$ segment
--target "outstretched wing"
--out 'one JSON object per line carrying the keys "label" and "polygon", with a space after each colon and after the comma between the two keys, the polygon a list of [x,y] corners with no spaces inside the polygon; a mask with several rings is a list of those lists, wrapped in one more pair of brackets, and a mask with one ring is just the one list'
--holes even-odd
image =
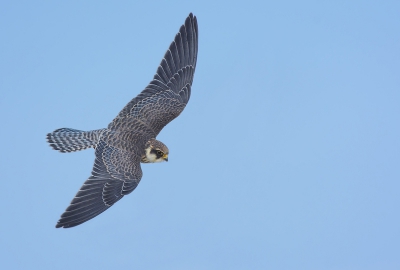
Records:
{"label": "outstretched wing", "polygon": [[96,157],[91,176],[87,179],[57,223],[56,228],[64,227],[65,228],[74,227],[91,219],[105,211],[124,196],[132,192],[139,183],[142,176],[142,172],[140,166],[140,156],[133,154],[127,151],[112,147],[103,141],[100,141],[96,148]]}
{"label": "outstretched wing", "polygon": [[129,129],[129,126],[120,125],[129,118],[136,118],[143,122],[157,134],[161,131],[162,128],[175,118],[182,112],[189,100],[191,92],[191,87],[195,70],[198,50],[198,29],[196,17],[191,13],[181,27],[163,58],[152,81],[140,94],[129,102],[113,121],[108,128],[115,129],[115,127]]}

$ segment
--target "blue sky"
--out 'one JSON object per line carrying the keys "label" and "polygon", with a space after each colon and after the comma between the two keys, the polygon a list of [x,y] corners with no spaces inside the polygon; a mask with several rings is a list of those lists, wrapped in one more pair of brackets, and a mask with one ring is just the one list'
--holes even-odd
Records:
{"label": "blue sky", "polygon": [[[400,165],[400,3],[396,1],[249,1],[240,2],[224,1],[154,1],[147,3],[136,1],[69,1],[65,3],[50,1],[3,1],[0,5],[0,106],[2,150],[1,167],[2,177],[0,252],[4,269],[278,269],[400,269]],[[191,99],[182,115],[165,128],[158,137],[170,148],[169,163],[143,165],[143,178],[138,188],[100,216],[73,229],[55,229],[56,222],[82,184],[90,174],[94,158],[93,149],[65,155],[52,150],[45,142],[46,133],[61,127],[89,130],[106,127],[129,100],[137,95],[151,80],[164,53],[190,11],[197,15],[199,24],[199,52]]]}

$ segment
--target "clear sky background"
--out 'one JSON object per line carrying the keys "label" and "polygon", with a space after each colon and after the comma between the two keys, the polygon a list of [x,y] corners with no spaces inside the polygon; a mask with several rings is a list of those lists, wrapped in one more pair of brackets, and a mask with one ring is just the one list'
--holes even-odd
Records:
{"label": "clear sky background", "polygon": [[[2,269],[326,269],[400,269],[400,1],[197,1],[44,1],[2,1],[0,5],[0,55],[1,179],[0,252]],[[197,16],[199,24],[199,53],[191,100],[182,115],[165,128],[158,137],[170,150],[169,163],[143,165],[144,176],[137,189],[98,217],[73,229],[55,229],[56,222],[91,171],[94,158],[93,149],[71,154],[59,154],[46,144],[45,134],[57,128],[66,127],[88,130],[106,127],[129,100],[137,95],[151,80],[161,59],[190,11]]]}

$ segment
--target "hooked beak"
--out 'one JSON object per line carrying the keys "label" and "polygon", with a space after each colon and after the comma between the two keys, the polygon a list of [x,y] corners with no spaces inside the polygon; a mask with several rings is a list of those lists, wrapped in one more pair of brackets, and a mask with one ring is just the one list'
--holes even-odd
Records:
{"label": "hooked beak", "polygon": [[163,158],[167,163],[168,161],[168,155],[166,153],[163,157]]}

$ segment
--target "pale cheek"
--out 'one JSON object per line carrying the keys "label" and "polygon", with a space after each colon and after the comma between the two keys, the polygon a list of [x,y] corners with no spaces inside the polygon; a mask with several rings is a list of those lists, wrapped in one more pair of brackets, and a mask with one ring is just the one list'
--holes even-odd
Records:
{"label": "pale cheek", "polygon": [[157,159],[157,156],[153,154],[146,154],[146,156],[147,160],[151,163],[159,163],[164,161],[164,159],[162,158]]}
{"label": "pale cheek", "polygon": [[148,154],[150,153],[146,154],[146,157],[148,161],[152,163],[157,162],[156,159],[156,155],[152,154]]}

